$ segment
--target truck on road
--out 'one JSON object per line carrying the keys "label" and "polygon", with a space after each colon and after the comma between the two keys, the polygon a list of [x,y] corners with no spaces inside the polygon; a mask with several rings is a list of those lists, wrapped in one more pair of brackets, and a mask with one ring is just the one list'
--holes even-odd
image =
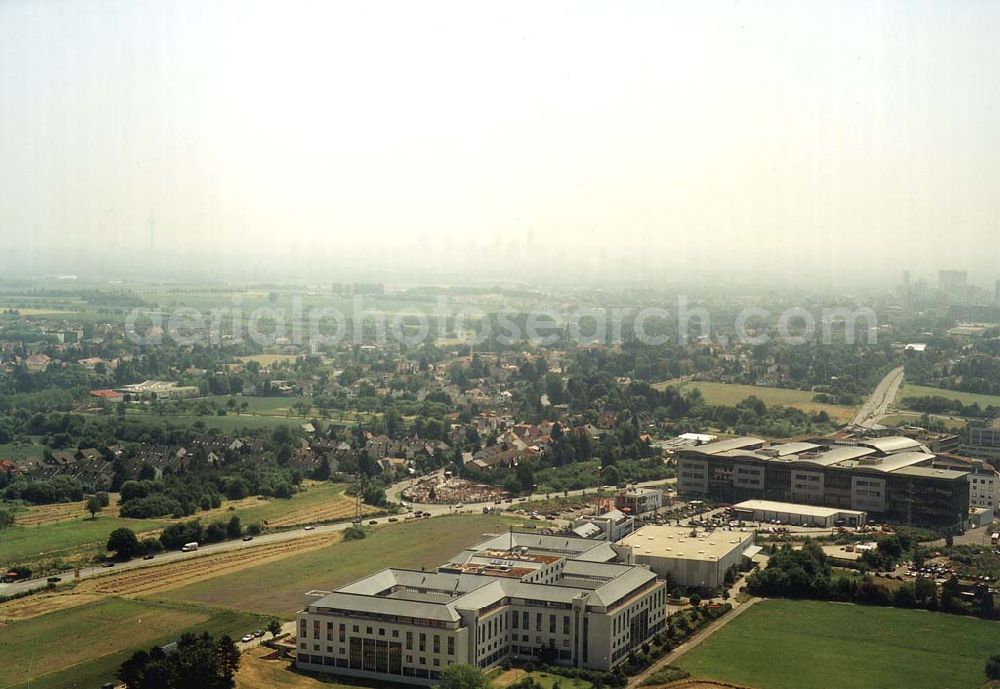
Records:
{"label": "truck on road", "polygon": [[197,550],[199,546],[199,542],[189,542],[184,545],[181,549],[182,552],[192,552]]}

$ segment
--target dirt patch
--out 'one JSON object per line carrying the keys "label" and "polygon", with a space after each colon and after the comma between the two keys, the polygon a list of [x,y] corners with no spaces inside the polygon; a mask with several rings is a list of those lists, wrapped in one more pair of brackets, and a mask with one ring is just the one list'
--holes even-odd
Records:
{"label": "dirt patch", "polygon": [[340,533],[332,533],[306,539],[300,539],[225,552],[154,567],[149,567],[84,581],[76,589],[82,591],[125,596],[153,594],[185,586],[194,582],[220,576],[308,551],[326,547],[340,540]]}
{"label": "dirt patch", "polygon": [[528,674],[524,669],[512,668],[511,669],[504,671],[493,679],[491,684],[498,689],[502,689],[518,681]]}
{"label": "dirt patch", "polygon": [[278,658],[276,653],[266,648],[258,647],[242,654],[240,666],[236,678],[236,689],[275,689],[276,687],[292,689],[319,689],[330,685],[292,670],[289,658]]}
{"label": "dirt patch", "polygon": [[743,685],[739,685],[709,680],[690,678],[666,684],[660,685],[655,685],[657,689],[751,689]]}

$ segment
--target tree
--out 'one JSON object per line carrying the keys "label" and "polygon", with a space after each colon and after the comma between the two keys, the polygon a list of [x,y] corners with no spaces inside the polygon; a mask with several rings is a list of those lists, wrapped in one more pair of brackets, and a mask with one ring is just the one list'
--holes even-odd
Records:
{"label": "tree", "polygon": [[361,526],[353,525],[344,530],[344,533],[343,537],[345,541],[354,540],[363,540],[366,536],[365,530]]}
{"label": "tree", "polygon": [[271,633],[273,637],[277,637],[281,632],[282,626],[280,622],[277,618],[272,618],[269,622],[267,627],[267,631]]}
{"label": "tree", "polygon": [[115,552],[117,557],[125,559],[130,558],[138,552],[140,547],[138,539],[135,534],[130,528],[122,527],[113,531],[109,537],[106,548],[108,551]]}
{"label": "tree", "polygon": [[1000,655],[994,655],[990,657],[985,666],[985,675],[991,680],[1000,680]]}
{"label": "tree", "polygon": [[222,689],[231,689],[234,685],[234,677],[240,666],[240,652],[232,638],[227,635],[223,635],[217,642],[220,680],[218,686]]}
{"label": "tree", "polygon": [[441,670],[441,682],[437,685],[438,689],[487,689],[488,683],[485,675],[480,668],[469,664],[452,664]]}
{"label": "tree", "polygon": [[87,498],[85,509],[91,514],[91,519],[96,519],[96,514],[102,510],[102,506],[100,498],[96,495],[92,495]]}
{"label": "tree", "polygon": [[236,539],[242,537],[242,530],[239,516],[233,514],[226,526],[226,534],[229,539]]}

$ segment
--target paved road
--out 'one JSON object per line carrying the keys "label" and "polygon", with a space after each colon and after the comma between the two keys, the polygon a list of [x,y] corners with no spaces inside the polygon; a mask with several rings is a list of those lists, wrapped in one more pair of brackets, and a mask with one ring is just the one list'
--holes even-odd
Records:
{"label": "paved road", "polygon": [[[320,534],[342,531],[350,526],[351,522],[340,522],[335,524],[317,525],[309,530],[299,528],[265,534],[248,541],[239,540],[203,545],[196,551],[188,553],[170,551],[158,554],[151,560],[137,559],[116,564],[113,568],[101,566],[83,567],[80,571],[80,580],[111,574],[125,570],[132,570],[203,557],[266,544],[285,542],[297,539],[313,537]],[[0,596],[15,595],[43,588],[48,584],[44,578],[0,585]],[[435,504],[414,504],[413,506],[436,517],[456,512],[454,506]],[[399,501],[399,493],[411,484],[411,479],[393,485],[386,491],[390,500]],[[494,507],[494,502],[466,503],[460,512],[481,514],[483,507]],[[366,523],[373,521],[380,525],[389,523],[390,516],[365,518]],[[60,574],[63,583],[74,581],[72,570]],[[596,488],[577,491],[570,491],[570,495],[593,494]],[[544,500],[545,494],[530,495],[525,502]],[[666,481],[655,481],[638,485],[662,484]],[[402,516],[390,517],[402,522]],[[562,494],[552,493],[553,497]]]}
{"label": "paved road", "polygon": [[887,374],[877,386],[874,392],[864,402],[852,422],[856,426],[870,427],[876,424],[887,413],[895,398],[904,379],[904,367],[898,367]]}

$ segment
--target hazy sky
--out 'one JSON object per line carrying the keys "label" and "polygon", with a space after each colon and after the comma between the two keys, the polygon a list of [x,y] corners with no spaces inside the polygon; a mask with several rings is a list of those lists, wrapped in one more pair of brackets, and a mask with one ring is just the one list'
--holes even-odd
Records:
{"label": "hazy sky", "polygon": [[563,247],[572,256],[621,252],[650,257],[651,264],[796,266],[834,273],[863,266],[896,277],[901,268],[969,267],[980,280],[999,278],[997,238],[1000,233],[1000,4],[993,2],[573,2],[381,2],[0,0],[0,247],[100,247],[122,253],[148,249],[148,217],[155,216],[157,250],[223,252],[234,246],[256,250],[336,252],[339,247],[403,247],[415,261],[427,252],[524,240],[530,231],[538,245]]}

